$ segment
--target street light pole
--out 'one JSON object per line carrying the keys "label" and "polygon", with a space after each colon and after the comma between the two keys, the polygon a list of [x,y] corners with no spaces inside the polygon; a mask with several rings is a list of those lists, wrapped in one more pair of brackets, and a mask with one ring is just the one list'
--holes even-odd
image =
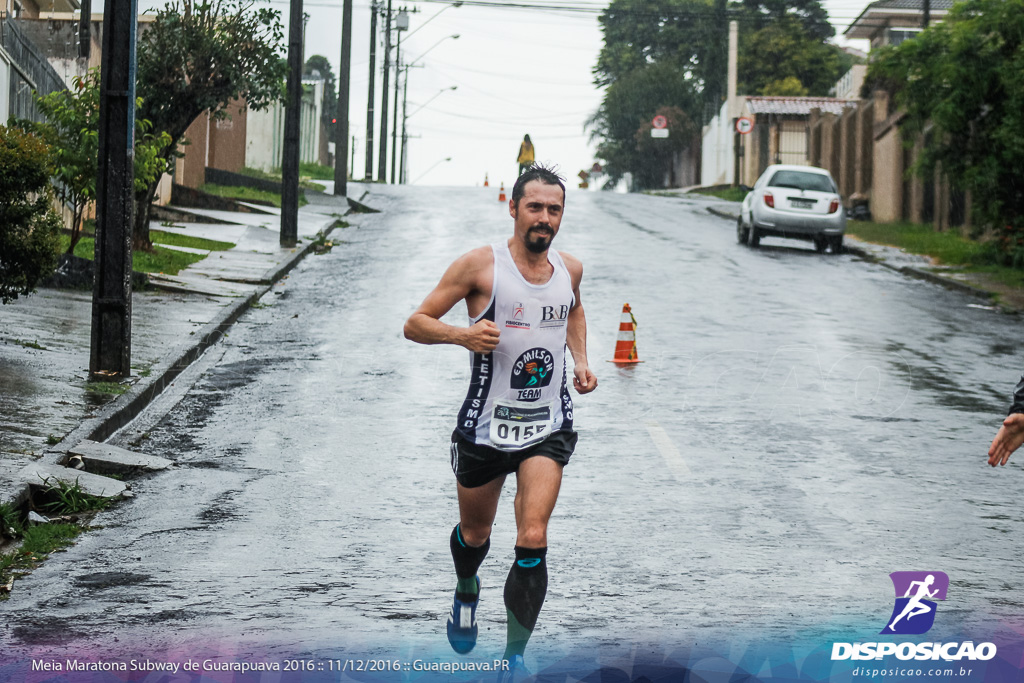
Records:
{"label": "street light pole", "polygon": [[399,85],[401,78],[401,56],[400,52],[401,36],[401,32],[408,29],[408,15],[404,8],[399,13],[396,19],[396,29],[397,33],[395,66],[396,70],[394,93],[394,107],[392,127],[392,139],[391,146],[392,150],[391,163],[391,184],[395,184],[397,167],[396,163],[398,122]]}
{"label": "street light pole", "polygon": [[411,37],[428,23],[437,17],[441,13],[446,10],[452,8],[457,8],[463,5],[463,0],[457,0],[451,4],[444,7],[422,23],[419,27],[408,34],[407,39]]}
{"label": "street light pole", "polygon": [[349,107],[350,91],[352,6],[353,0],[344,0],[342,24],[342,47],[339,80],[338,115],[337,126],[335,130],[335,149],[334,192],[335,196],[347,196],[347,183],[350,151],[354,154],[354,142],[350,149],[349,142]]}
{"label": "street light pole", "polygon": [[384,45],[383,72],[382,93],[378,171],[378,181],[383,182],[387,179],[386,171],[387,151],[389,93],[391,12],[392,14],[391,0],[388,0],[385,18]]}
{"label": "street light pole", "polygon": [[303,0],[291,0],[291,12],[289,28],[288,69],[283,152],[282,157],[282,196],[280,232],[279,238],[281,247],[292,248],[297,244],[299,178],[302,81]]}
{"label": "street light pole", "polygon": [[376,0],[371,5],[370,57],[369,62],[369,88],[367,108],[367,130],[364,178],[366,182],[372,182],[373,170],[373,137],[374,115],[374,90],[376,43],[376,24],[378,8]]}
{"label": "street light pole", "polygon": [[409,118],[414,115],[427,106],[435,99],[445,92],[450,90],[452,91],[457,90],[458,86],[450,86],[442,89],[426,102],[418,107],[413,113],[408,115]]}
{"label": "street light pole", "polygon": [[[457,90],[457,85],[442,89],[425,103],[419,107],[411,114],[405,114],[407,100],[403,95],[403,134],[402,157],[403,170],[402,173],[404,179],[404,167],[406,156],[406,144],[407,140],[406,127],[406,120],[424,108],[443,93],[449,90]],[[408,74],[406,76],[406,85],[407,87]]]}
{"label": "street light pole", "polygon": [[[406,130],[407,91],[409,70],[419,61],[442,42],[450,38],[455,40],[459,39],[460,34],[452,34],[441,39],[416,58],[410,61],[404,68],[405,76],[403,87],[403,119],[402,132],[401,169],[399,175],[399,181],[402,185],[406,183],[405,165],[407,156],[407,135]],[[450,6],[457,7],[463,3],[458,2]],[[410,36],[417,31],[412,31],[407,38]],[[439,12],[430,19],[436,18]],[[423,26],[421,25],[417,30]]]}
{"label": "street light pole", "polygon": [[137,0],[104,0],[104,14],[106,21],[102,35],[102,59],[98,128],[98,169],[96,191],[97,225],[95,247],[95,274],[93,287],[90,356],[89,368],[91,376],[129,376],[131,371],[132,273],[132,227],[134,223],[134,157]]}
{"label": "street light pole", "polygon": [[407,109],[407,98],[408,70],[411,65],[407,65],[403,87],[403,97],[402,102],[403,114],[402,137],[400,160],[401,167],[399,174],[399,184],[406,184],[405,164],[406,162],[406,148],[407,140],[406,125],[407,117],[406,113]]}
{"label": "street light pole", "polygon": [[440,164],[451,160],[451,156],[438,161],[429,168],[422,174],[415,179],[412,184],[414,184],[428,174],[432,170]]}

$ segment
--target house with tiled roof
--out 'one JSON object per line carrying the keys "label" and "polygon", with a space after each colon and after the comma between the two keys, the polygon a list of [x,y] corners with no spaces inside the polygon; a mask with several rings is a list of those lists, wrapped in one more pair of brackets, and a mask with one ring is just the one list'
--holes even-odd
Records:
{"label": "house with tiled roof", "polygon": [[751,121],[750,131],[740,136],[737,160],[739,164],[737,178],[739,184],[752,185],[763,171],[771,164],[812,164],[809,155],[810,148],[809,123],[812,112],[817,111],[840,116],[846,111],[857,107],[857,100],[820,97],[760,96],[742,97],[738,116]]}
{"label": "house with tiled roof", "polygon": [[[967,222],[969,198],[950,187],[948,182],[938,172],[934,177],[922,178],[907,174],[920,152],[920,143],[909,149],[904,144],[899,126],[903,116],[884,93],[876,93],[872,99],[861,101],[860,109],[870,112],[871,126],[869,133],[862,129],[842,131],[840,119],[822,116],[812,120],[812,156],[824,160],[843,158],[847,149],[856,150],[859,158],[857,173],[866,181],[865,189],[856,190],[869,196],[873,216],[876,220],[887,221],[905,220],[933,224],[942,228],[961,225]],[[952,9],[954,0],[879,0],[868,5],[843,34],[848,39],[868,39],[872,51],[888,46],[895,46],[914,37],[928,25],[943,21]],[[822,143],[815,148],[814,140]]]}
{"label": "house with tiled roof", "polygon": [[[921,31],[926,23],[924,17],[926,5],[926,0],[880,0],[867,6],[843,34],[847,39],[865,39],[870,41],[871,50],[890,45],[897,45]],[[953,0],[927,0],[928,22],[942,21],[952,7]]]}

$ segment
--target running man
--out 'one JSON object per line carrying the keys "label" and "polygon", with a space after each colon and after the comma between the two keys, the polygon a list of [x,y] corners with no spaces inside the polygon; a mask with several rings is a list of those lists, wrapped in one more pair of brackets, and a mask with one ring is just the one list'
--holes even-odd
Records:
{"label": "running man", "polygon": [[[904,597],[910,598],[901,613],[889,624],[888,629],[895,632],[894,625],[904,617],[909,621],[912,617],[930,612],[932,608],[927,605],[922,603],[921,600],[926,597],[934,597],[939,591],[937,587],[934,591],[929,591],[929,587],[934,583],[935,579],[934,575],[928,574],[924,581],[915,581],[911,582]],[[916,593],[911,594],[915,589],[916,585]]]}
{"label": "running man", "polygon": [[1012,405],[1007,416],[990,446],[988,464],[993,467],[998,465],[1004,466],[1012,453],[1024,443],[1024,374],[1015,388]]}
{"label": "running man", "polygon": [[[460,520],[451,533],[450,545],[458,581],[446,631],[454,651],[466,654],[475,646],[478,630],[476,614],[481,585],[476,573],[488,551],[492,525],[506,474],[516,473],[517,488],[514,503],[517,532],[514,561],[504,584],[504,598],[507,614],[507,642],[504,656],[511,674],[524,675],[523,654],[547,593],[547,526],[558,496],[563,471],[578,441],[573,426],[573,405],[566,384],[566,347],[574,358],[573,386],[580,395],[593,391],[598,383],[587,362],[586,323],[580,296],[582,265],[575,257],[548,248],[560,229],[566,192],[562,179],[550,169],[535,165],[520,176],[513,188],[508,210],[515,223],[512,238],[470,251],[453,262],[434,289],[405,324],[405,337],[420,344],[456,344],[471,350],[471,383],[452,436],[451,463],[456,477]],[[470,327],[449,326],[439,320],[462,299],[467,303]]]}

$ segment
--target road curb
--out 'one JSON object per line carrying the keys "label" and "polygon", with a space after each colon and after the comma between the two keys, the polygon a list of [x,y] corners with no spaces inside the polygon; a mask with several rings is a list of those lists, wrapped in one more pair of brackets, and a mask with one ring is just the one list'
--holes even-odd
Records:
{"label": "road curb", "polygon": [[[68,452],[84,441],[102,442],[137,416],[207,350],[219,341],[239,318],[302,260],[314,248],[314,241],[297,246],[281,264],[266,271],[261,279],[269,284],[258,284],[252,293],[229,306],[203,327],[195,336],[164,357],[154,368],[150,376],[142,379],[104,407],[97,415],[84,421],[54,446],[46,450],[34,464],[44,466],[62,466],[68,457]],[[0,490],[0,500],[19,507],[29,499],[30,483],[16,481]],[[324,236],[329,235],[341,222],[333,217],[326,221],[320,231]]]}
{"label": "road curb", "polygon": [[[846,243],[843,248],[848,252],[864,259],[900,273],[972,295],[979,298],[990,299],[994,296],[992,292],[958,280],[912,266],[904,266],[893,264],[858,246]],[[733,221],[737,220],[738,215],[715,207],[707,207],[707,211],[716,216]]]}

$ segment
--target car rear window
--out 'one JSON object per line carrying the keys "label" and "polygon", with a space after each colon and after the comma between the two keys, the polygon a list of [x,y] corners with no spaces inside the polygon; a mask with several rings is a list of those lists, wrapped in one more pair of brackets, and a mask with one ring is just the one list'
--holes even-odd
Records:
{"label": "car rear window", "polygon": [[801,190],[811,191],[832,192],[836,191],[830,179],[826,176],[820,174],[788,170],[783,170],[775,173],[767,185],[775,187],[784,187]]}

